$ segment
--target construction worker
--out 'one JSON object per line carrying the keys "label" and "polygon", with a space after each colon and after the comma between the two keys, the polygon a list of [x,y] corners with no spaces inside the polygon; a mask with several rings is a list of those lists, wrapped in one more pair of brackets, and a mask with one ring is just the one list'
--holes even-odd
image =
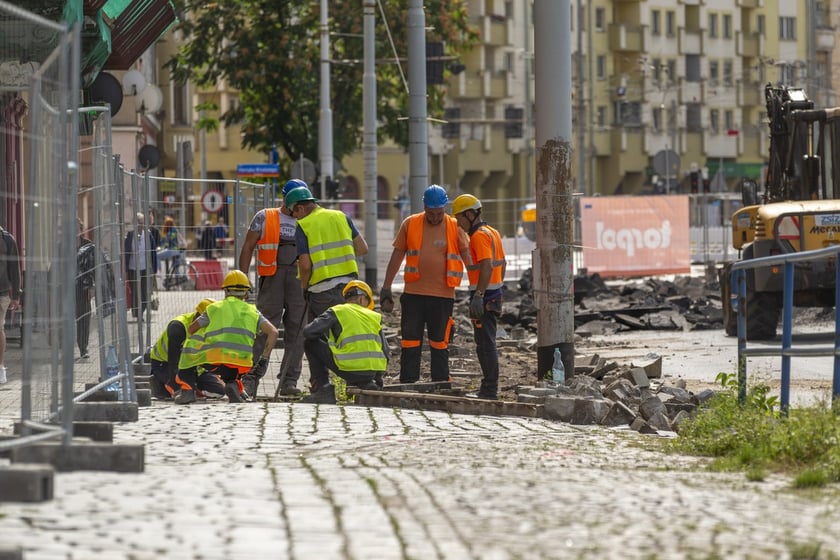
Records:
{"label": "construction worker", "polygon": [[470,294],[469,315],[472,321],[477,355],[482,372],[482,381],[476,396],[483,399],[496,400],[498,396],[499,363],[496,343],[497,325],[502,306],[503,283],[506,271],[506,260],[499,232],[487,224],[481,217],[482,205],[479,199],[469,194],[462,194],[453,201],[452,212],[458,224],[470,237],[470,252],[472,263],[467,266]]}
{"label": "construction worker", "polygon": [[[182,389],[175,399],[176,404],[187,404],[196,400],[195,392],[196,380],[193,373],[195,366],[202,365],[205,370],[218,375],[225,384],[224,391],[231,403],[244,402],[247,398],[240,377],[250,372],[262,378],[267,368],[269,354],[278,337],[278,331],[254,306],[245,301],[251,286],[246,274],[239,270],[232,270],[226,275],[222,284],[226,299],[208,305],[203,313],[188,325],[189,337],[184,345],[179,364],[179,383]],[[266,347],[255,366],[253,360],[253,345],[258,332],[266,334]]]}
{"label": "construction worker", "polygon": [[[178,366],[183,346],[187,338],[187,330],[189,325],[206,310],[208,305],[215,303],[215,299],[205,298],[196,305],[195,310],[175,317],[169,321],[166,328],[159,337],[150,352],[151,373],[150,382],[152,396],[158,399],[165,400],[171,400],[179,389],[178,376]],[[221,396],[224,395],[224,385],[217,375],[202,371],[191,374],[196,377],[195,389],[200,392]]]}
{"label": "construction worker", "polygon": [[383,312],[392,312],[394,304],[391,286],[404,258],[404,292],[401,296],[401,350],[400,383],[414,383],[420,379],[421,346],[425,329],[428,334],[431,358],[431,381],[436,382],[450,381],[448,347],[453,321],[452,317],[455,289],[461,282],[464,263],[470,264],[468,235],[458,227],[456,220],[444,212],[448,199],[445,189],[438,185],[431,185],[425,189],[423,197],[424,211],[410,216],[404,220],[393,243],[394,248],[389,261],[380,293],[380,304]]}
{"label": "construction worker", "polygon": [[389,353],[387,341],[381,329],[381,315],[373,310],[374,301],[371,289],[364,281],[352,280],[345,285],[342,291],[345,303],[332,306],[304,328],[304,347],[312,378],[312,393],[301,402],[324,404],[336,404],[334,387],[329,378],[330,370],[350,384],[370,391],[382,388],[384,374],[387,369]]}
{"label": "construction worker", "polygon": [[355,259],[368,253],[368,245],[349,217],[341,211],[321,208],[307,187],[299,187],[290,190],[285,197],[285,204],[297,220],[297,227],[295,236],[298,259],[299,280],[308,306],[308,321],[312,320],[333,305],[343,303],[342,289],[347,283],[358,278],[358,266]]}
{"label": "construction worker", "polygon": [[[282,376],[279,394],[293,396],[302,392],[296,387],[301,373],[303,350],[303,340],[300,335],[305,313],[305,303],[297,275],[297,254],[295,240],[296,220],[285,203],[281,201],[281,207],[259,210],[252,219],[239,256],[239,269],[248,275],[255,247],[257,252],[258,291],[256,305],[258,310],[277,328],[283,327],[284,352],[278,377]],[[247,393],[255,396],[260,379],[247,375],[242,379]],[[264,352],[266,336],[259,334],[254,345],[254,355],[256,359]],[[283,196],[294,188],[308,186],[301,179],[291,179],[283,186]]]}

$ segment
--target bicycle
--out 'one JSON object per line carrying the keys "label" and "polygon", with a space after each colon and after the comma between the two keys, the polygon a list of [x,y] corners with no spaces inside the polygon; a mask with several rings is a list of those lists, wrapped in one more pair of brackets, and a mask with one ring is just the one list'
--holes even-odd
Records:
{"label": "bicycle", "polygon": [[184,253],[181,253],[173,258],[171,263],[167,263],[167,269],[166,274],[163,279],[163,286],[166,291],[178,290],[195,290],[198,272],[195,266],[187,261]]}

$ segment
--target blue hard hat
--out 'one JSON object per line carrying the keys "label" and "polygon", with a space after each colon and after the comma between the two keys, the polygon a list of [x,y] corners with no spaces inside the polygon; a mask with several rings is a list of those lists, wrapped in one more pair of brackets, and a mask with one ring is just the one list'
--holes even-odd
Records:
{"label": "blue hard hat", "polygon": [[298,179],[292,179],[287,181],[283,187],[282,191],[282,195],[285,197],[286,194],[293,189],[301,187],[309,188],[306,182],[302,180]]}
{"label": "blue hard hat", "polygon": [[426,188],[423,195],[423,202],[425,207],[432,208],[444,208],[448,202],[447,194],[444,188],[438,185],[434,184]]}

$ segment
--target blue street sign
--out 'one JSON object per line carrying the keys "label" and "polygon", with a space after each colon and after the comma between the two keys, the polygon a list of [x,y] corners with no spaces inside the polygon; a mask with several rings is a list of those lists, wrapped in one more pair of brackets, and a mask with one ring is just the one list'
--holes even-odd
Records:
{"label": "blue street sign", "polygon": [[241,177],[279,177],[279,164],[239,164],[237,167],[237,175]]}

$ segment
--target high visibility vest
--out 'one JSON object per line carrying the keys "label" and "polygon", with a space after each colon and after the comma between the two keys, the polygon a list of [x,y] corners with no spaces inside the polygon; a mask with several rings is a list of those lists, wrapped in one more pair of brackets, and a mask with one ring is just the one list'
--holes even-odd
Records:
{"label": "high visibility vest", "polygon": [[[419,213],[409,217],[407,225],[407,245],[404,272],[404,281],[408,283],[417,281],[420,277],[419,260],[419,255],[422,245],[423,230],[425,218],[424,213]],[[446,214],[446,235],[447,243],[446,266],[446,284],[450,287],[459,287],[463,276],[463,263],[460,256],[460,249],[458,243],[458,229],[457,220]]]}
{"label": "high visibility vest", "polygon": [[330,331],[328,339],[336,364],[341,371],[387,371],[387,359],[383,352],[380,334],[381,328],[381,314],[354,303],[337,304],[331,308],[341,326],[341,333],[337,339]]}
{"label": "high visibility vest", "polygon": [[[166,328],[160,336],[150,352],[150,358],[162,362],[168,362],[168,328]],[[187,331],[187,328],[192,322],[197,315],[193,312],[189,313],[183,314],[174,318],[169,322],[176,321],[184,325],[185,331]]]}
{"label": "high visibility vest", "polygon": [[357,275],[358,271],[352,237],[352,231],[347,221],[347,217],[343,212],[318,207],[306,217],[298,220],[298,224],[306,235],[309,247],[309,255],[312,262],[312,272],[310,280],[310,286],[328,279],[343,276]]}
{"label": "high visibility vest", "polygon": [[502,265],[505,263],[505,259],[501,237],[498,231],[486,224],[482,224],[470,234],[471,240],[471,253],[473,264],[466,267],[470,286],[470,290],[476,290],[478,284],[480,266],[476,258],[476,253],[472,248],[472,242],[475,235],[486,235],[490,239],[492,259],[491,262],[492,268],[491,277],[486,289],[488,290],[499,289],[503,287]]}
{"label": "high visibility vest", "polygon": [[280,212],[279,208],[268,208],[264,210],[265,215],[265,219],[263,227],[263,233],[257,244],[257,271],[259,276],[273,276],[276,272],[277,254],[280,244]]}
{"label": "high visibility vest", "polygon": [[189,336],[184,345],[179,363],[179,369],[184,369],[203,364],[222,364],[243,369],[250,368],[253,364],[253,347],[257,331],[259,315],[255,306],[231,295],[223,300],[209,305],[205,312],[210,320],[208,326]]}

